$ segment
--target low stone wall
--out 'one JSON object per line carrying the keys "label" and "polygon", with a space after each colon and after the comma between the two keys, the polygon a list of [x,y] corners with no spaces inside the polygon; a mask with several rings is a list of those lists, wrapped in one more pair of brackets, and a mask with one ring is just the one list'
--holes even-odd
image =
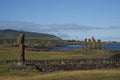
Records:
{"label": "low stone wall", "polygon": [[[18,70],[22,69],[23,70],[29,67],[40,70],[40,71],[45,72],[57,71],[62,70],[83,70],[94,69],[109,68],[120,68],[120,60],[106,59],[68,59],[64,60],[26,60],[26,62],[24,64],[26,65],[22,66],[17,67],[19,66],[13,66],[9,69],[12,71],[13,70]],[[9,61],[1,61],[0,64],[15,64],[19,61],[15,60],[11,61],[7,60]]]}
{"label": "low stone wall", "polygon": [[66,70],[83,70],[96,69],[100,69],[104,68],[108,69],[113,68],[120,68],[120,64],[116,64],[110,63],[112,64],[66,64],[52,65],[38,65],[36,66],[38,70],[42,71],[43,72],[49,72],[53,71]]}
{"label": "low stone wall", "polygon": [[[97,63],[101,63],[99,64],[104,63],[113,63],[120,62],[120,60],[108,59],[64,59],[62,60],[27,60],[23,63],[30,64],[41,64],[39,65],[46,64],[84,64],[82,63],[87,64],[92,64],[95,63],[93,64]],[[0,64],[15,64],[19,61],[17,60],[7,60],[3,61],[0,61]]]}
{"label": "low stone wall", "polygon": [[17,60],[2,60],[4,61],[0,61],[0,65],[7,64],[15,64],[19,61]]}

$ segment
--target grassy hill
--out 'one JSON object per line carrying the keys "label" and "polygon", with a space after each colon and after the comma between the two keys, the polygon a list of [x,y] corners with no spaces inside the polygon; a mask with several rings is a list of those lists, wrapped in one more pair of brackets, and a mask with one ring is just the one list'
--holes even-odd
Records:
{"label": "grassy hill", "polygon": [[49,39],[60,40],[60,38],[56,36],[48,34],[42,33],[31,32],[21,31],[14,30],[8,29],[4,30],[0,30],[0,38],[5,39],[16,39],[20,33],[24,33],[25,34],[25,38],[28,39]]}
{"label": "grassy hill", "polygon": [[8,29],[4,30],[0,30],[0,44],[12,44],[16,43],[16,40],[20,33],[24,33],[25,35],[25,43],[32,45],[36,44],[42,47],[50,47],[59,46],[63,46],[69,44],[80,44],[81,42],[80,41],[70,40],[63,40],[60,38],[54,35],[42,33],[30,32],[24,31],[20,31]]}

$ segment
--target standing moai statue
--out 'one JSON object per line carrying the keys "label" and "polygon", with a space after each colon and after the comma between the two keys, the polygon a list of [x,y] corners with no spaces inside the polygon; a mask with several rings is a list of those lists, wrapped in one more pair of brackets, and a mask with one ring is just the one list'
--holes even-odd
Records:
{"label": "standing moai statue", "polygon": [[25,51],[24,38],[25,35],[24,34],[20,34],[18,38],[17,39],[17,44],[19,47],[18,51],[19,57],[18,61],[20,62],[24,62],[25,60]]}
{"label": "standing moai statue", "polygon": [[91,49],[91,39],[88,39],[88,49]]}
{"label": "standing moai statue", "polygon": [[84,49],[87,49],[87,38],[85,38],[84,43]]}
{"label": "standing moai statue", "polygon": [[92,49],[96,49],[96,39],[95,41],[94,37],[92,37]]}
{"label": "standing moai statue", "polygon": [[97,49],[100,50],[101,50],[101,41],[102,40],[98,39],[97,44]]}

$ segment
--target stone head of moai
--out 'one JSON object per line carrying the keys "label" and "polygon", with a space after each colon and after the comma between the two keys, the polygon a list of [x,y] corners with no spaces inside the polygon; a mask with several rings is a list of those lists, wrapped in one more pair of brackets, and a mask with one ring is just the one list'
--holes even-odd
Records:
{"label": "stone head of moai", "polygon": [[91,47],[91,39],[88,39],[88,49],[91,49],[92,45]]}
{"label": "stone head of moai", "polygon": [[97,49],[101,50],[99,49],[101,49],[101,40],[99,38],[97,41]]}
{"label": "stone head of moai", "polygon": [[96,41],[94,37],[92,37],[92,41]]}
{"label": "stone head of moai", "polygon": [[96,49],[96,41],[94,37],[92,37],[92,49]]}
{"label": "stone head of moai", "polygon": [[87,38],[86,37],[84,41],[87,42]]}
{"label": "stone head of moai", "polygon": [[24,44],[24,36],[26,36],[22,33],[18,36],[17,41],[18,46],[20,44]]}
{"label": "stone head of moai", "polygon": [[84,49],[87,49],[87,38],[85,38],[84,43]]}

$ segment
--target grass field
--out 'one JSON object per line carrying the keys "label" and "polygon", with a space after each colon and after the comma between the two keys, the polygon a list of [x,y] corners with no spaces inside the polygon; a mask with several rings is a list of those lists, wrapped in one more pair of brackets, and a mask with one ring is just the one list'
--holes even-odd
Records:
{"label": "grass field", "polygon": [[120,80],[120,70],[115,70],[116,69],[112,70],[85,70],[81,71],[83,70],[77,71],[62,71],[50,73],[30,73],[26,74],[23,72],[24,73],[20,72],[24,75],[17,75],[19,74],[14,75],[10,76],[12,75],[4,76],[0,76],[0,80]]}
{"label": "grass field", "polygon": [[[25,56],[27,57],[24,57],[28,60],[48,60],[63,59],[93,59],[104,58],[108,57],[112,54],[114,54],[114,53],[110,51],[100,50],[86,50],[78,49],[80,50],[66,51],[51,52],[41,52],[29,51],[25,51]],[[0,61],[3,60],[9,60],[18,59],[18,49],[17,47],[13,47],[5,46],[1,45],[0,48]]]}
{"label": "grass field", "polygon": [[[3,64],[5,65],[0,65],[0,80],[120,80],[120,69],[113,69],[91,70],[87,70],[71,71],[62,71],[47,73],[43,73],[36,70],[33,70],[29,69],[25,71],[7,71],[7,68],[12,65],[10,64]],[[104,58],[108,57],[114,53],[110,51],[100,50],[86,50],[78,49],[80,50],[67,51],[51,52],[41,52],[29,51],[25,51],[26,59],[29,60],[46,60],[63,59],[93,59]],[[5,60],[10,60],[17,59],[18,57],[18,48],[16,47],[12,47],[1,45],[0,48],[0,61]]]}

